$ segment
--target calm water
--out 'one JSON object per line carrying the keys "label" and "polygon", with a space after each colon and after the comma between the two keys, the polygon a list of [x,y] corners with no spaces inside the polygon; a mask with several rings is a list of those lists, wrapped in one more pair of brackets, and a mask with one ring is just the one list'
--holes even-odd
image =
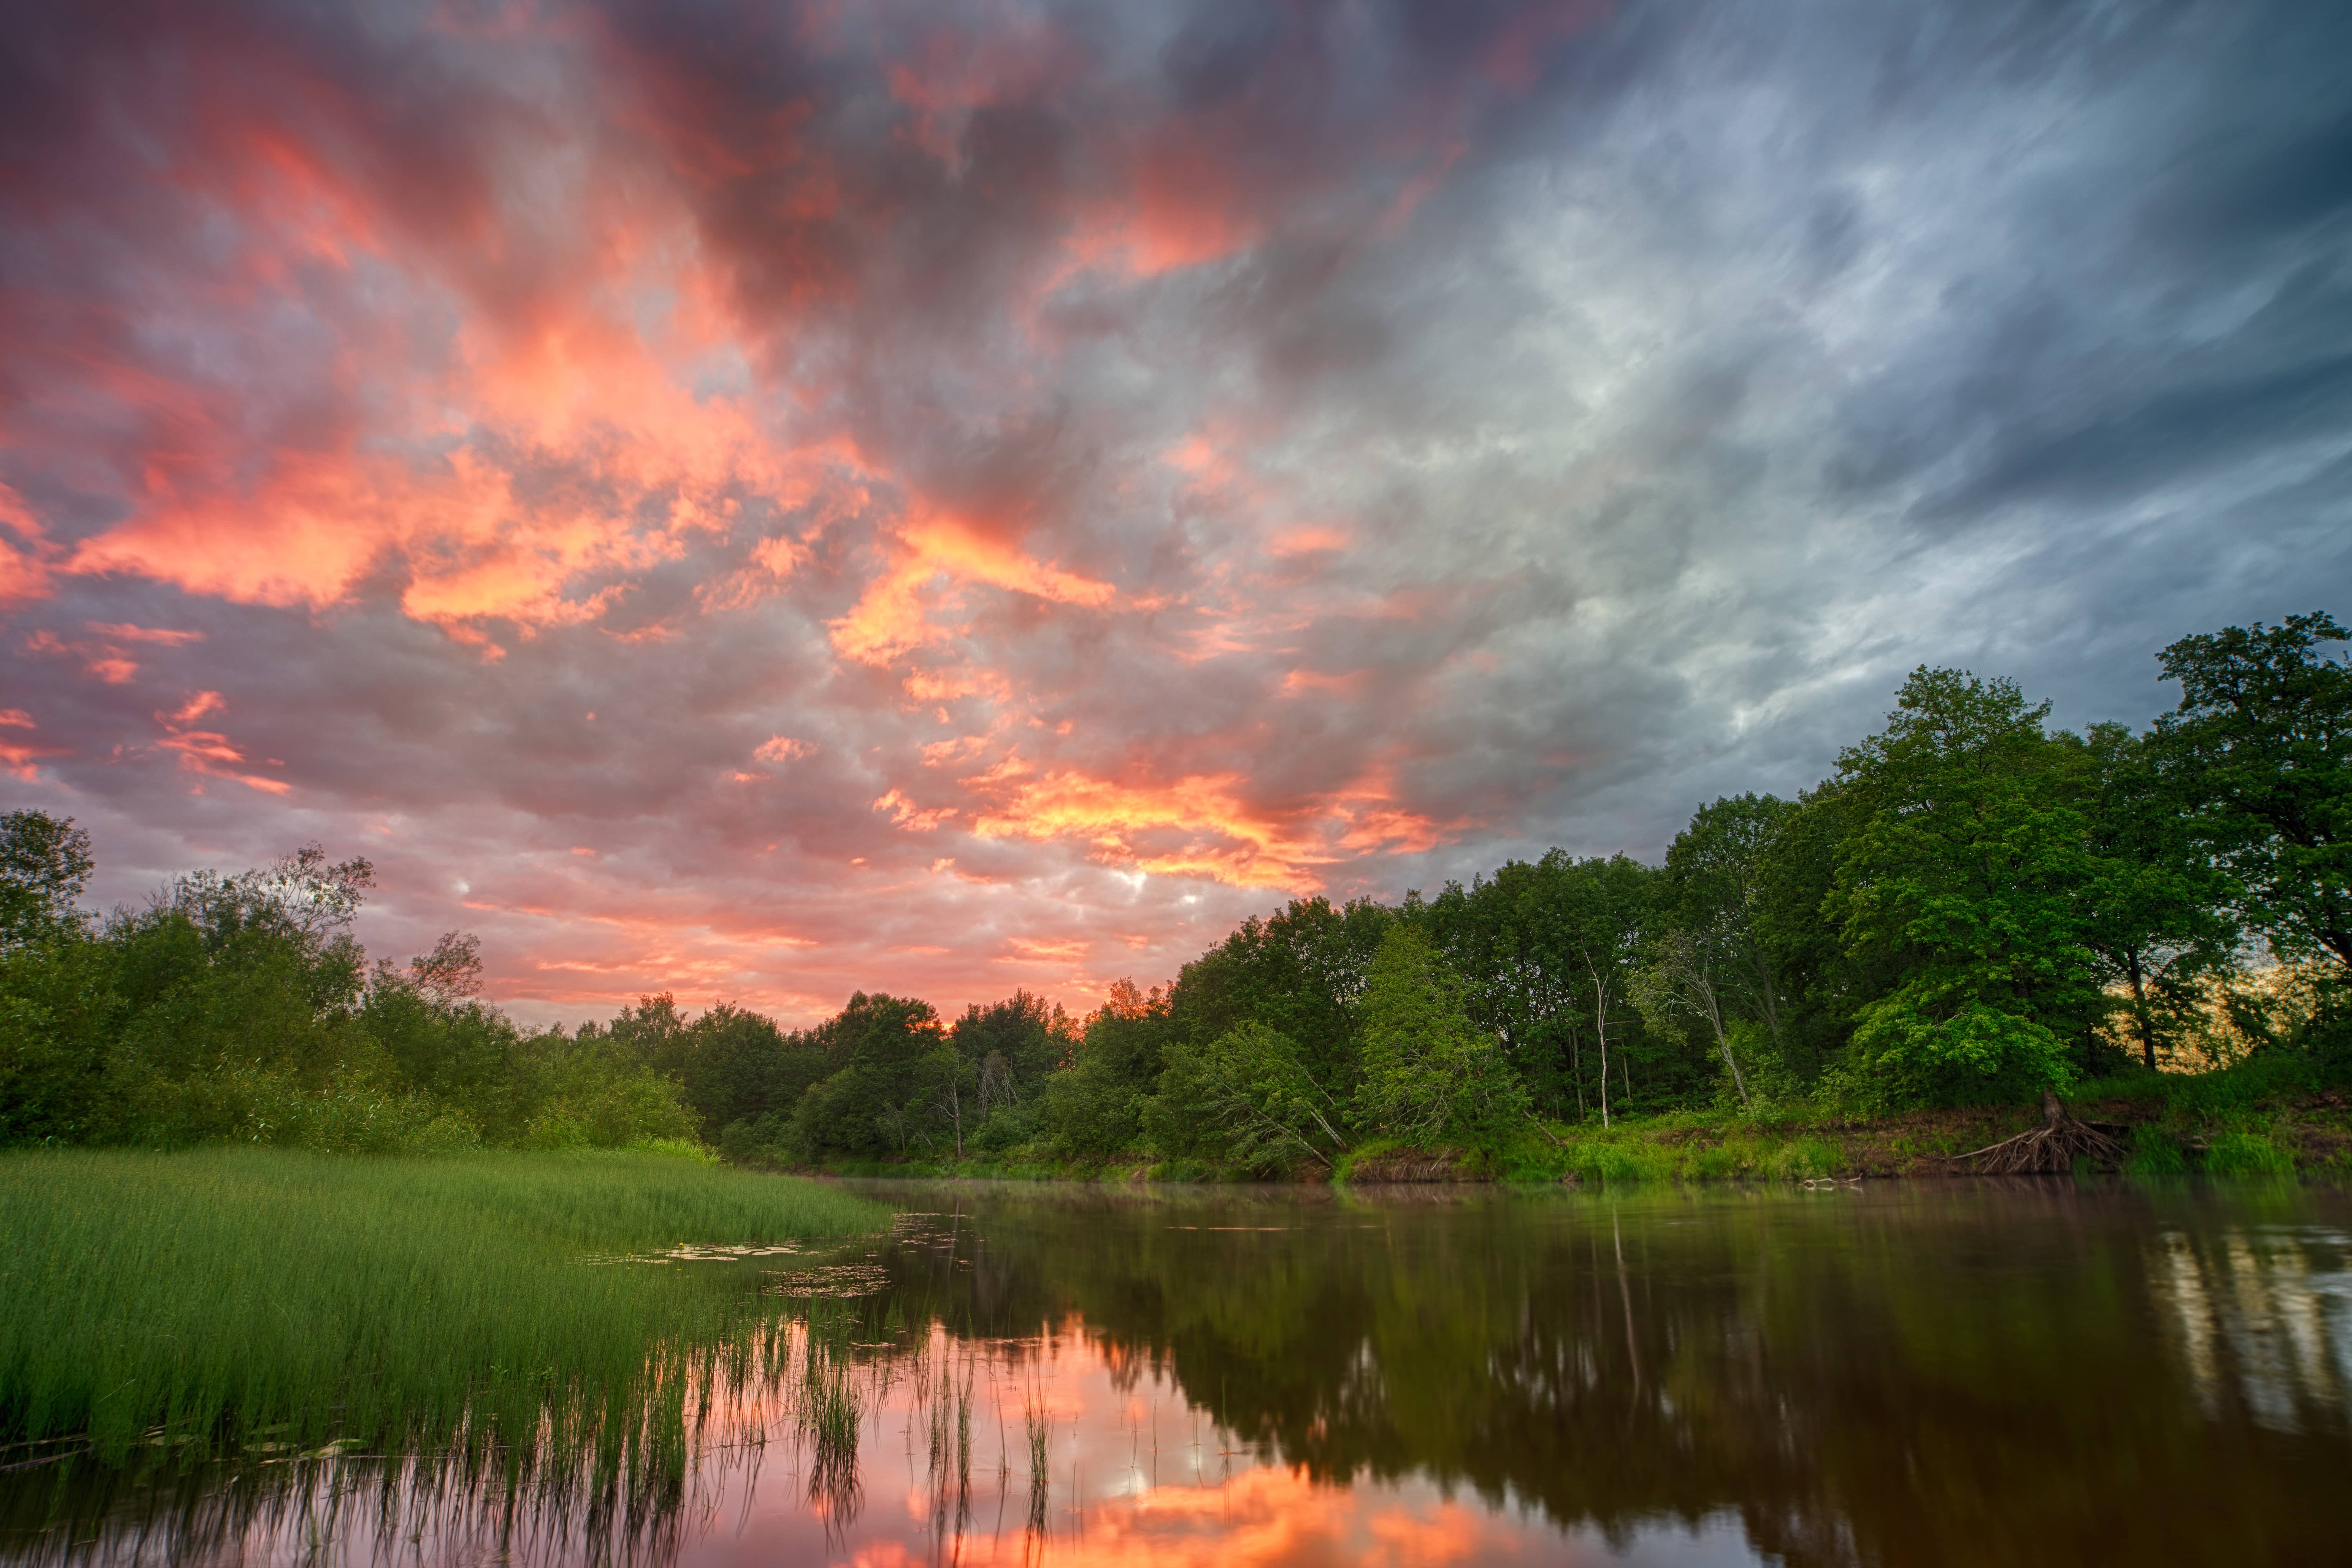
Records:
{"label": "calm water", "polygon": [[[2352,1559],[2352,1199],[2320,1190],[2223,1193],[2025,1183],[1622,1195],[875,1185],[903,1215],[894,1239],[812,1277],[779,1281],[760,1259],[698,1264],[813,1298],[851,1329],[845,1389],[857,1402],[854,1454],[812,1447],[797,1384],[755,1387],[708,1415],[684,1475],[653,1503],[601,1513],[569,1492],[353,1458],[214,1468],[136,1485],[34,1472],[0,1476],[0,1514],[18,1559],[424,1563],[613,1558],[704,1563],[1649,1564],[2318,1563]],[[26,1531],[77,1488],[71,1529]]]}

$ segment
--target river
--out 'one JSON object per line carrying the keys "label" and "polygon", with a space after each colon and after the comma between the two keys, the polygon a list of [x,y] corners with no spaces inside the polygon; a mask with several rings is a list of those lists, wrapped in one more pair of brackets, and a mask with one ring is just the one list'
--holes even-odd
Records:
{"label": "river", "polygon": [[822,1456],[806,1436],[804,1386],[752,1383],[708,1417],[675,1485],[635,1510],[352,1457],[294,1462],[271,1484],[248,1463],[118,1488],[68,1531],[28,1531],[40,1488],[92,1483],[0,1476],[16,1560],[455,1563],[608,1558],[693,1563],[1441,1564],[2240,1564],[2352,1562],[2352,1197],[2318,1186],[2237,1190],[2027,1180],[1612,1193],[859,1184],[902,1213],[890,1239],[795,1274],[763,1258],[695,1262],[835,1315],[847,1437]]}

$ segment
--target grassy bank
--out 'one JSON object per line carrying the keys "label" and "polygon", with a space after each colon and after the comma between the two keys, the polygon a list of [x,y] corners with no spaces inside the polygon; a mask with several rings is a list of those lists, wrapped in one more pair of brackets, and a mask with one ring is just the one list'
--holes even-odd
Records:
{"label": "grassy bank", "polygon": [[[1869,1117],[1834,1107],[1799,1103],[1748,1110],[1720,1107],[1616,1120],[1614,1125],[1551,1123],[1547,1133],[1528,1125],[1507,1142],[1487,1147],[1420,1148],[1375,1140],[1349,1150],[1332,1169],[1314,1166],[1288,1173],[1300,1181],[1791,1181],[1833,1177],[1920,1177],[1967,1174],[1972,1167],[1958,1158],[2039,1123],[2038,1109],[2023,1106],[1963,1107]],[[2315,1069],[2308,1058],[2284,1057],[2199,1075],[2137,1073],[2084,1083],[2064,1100],[2074,1115],[2110,1129],[2127,1150],[2123,1168],[2133,1174],[2308,1175],[2352,1178],[2352,1086]],[[1048,1180],[1210,1182],[1251,1179],[1252,1173],[1136,1152],[1107,1159],[1071,1160],[1033,1148],[993,1158],[830,1163],[823,1168],[835,1174]]]}
{"label": "grassy bank", "polygon": [[79,1436],[110,1459],[141,1444],[210,1450],[264,1443],[299,1449],[333,1439],[382,1448],[554,1430],[603,1438],[641,1416],[646,1398],[677,1401],[679,1358],[713,1354],[761,1310],[740,1288],[685,1267],[596,1266],[594,1258],[659,1251],[685,1243],[760,1246],[852,1237],[886,1227],[887,1211],[834,1189],[658,1153],[477,1154],[427,1159],[336,1158],[264,1150],[212,1149],[165,1154],[105,1151],[27,1153],[0,1158],[0,1433],[16,1441]]}

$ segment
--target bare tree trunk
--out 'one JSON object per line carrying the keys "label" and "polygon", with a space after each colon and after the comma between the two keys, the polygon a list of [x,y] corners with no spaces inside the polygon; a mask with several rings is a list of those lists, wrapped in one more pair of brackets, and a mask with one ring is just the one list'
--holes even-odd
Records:
{"label": "bare tree trunk", "polygon": [[1744,1079],[1728,1041],[1727,1033],[1721,1019],[1719,1007],[1715,1006],[1710,994],[1710,1021],[1714,1027],[1719,1049],[1734,1076],[1736,1088],[1745,1107],[1752,1108],[1752,1102],[1744,1083]]}
{"label": "bare tree trunk", "polygon": [[2126,964],[2133,993],[2135,1019],[2142,1045],[2145,1064],[2151,1072],[2158,1070],[2152,1026],[2145,994],[2138,952],[2134,948],[2126,953]]}
{"label": "bare tree trunk", "polygon": [[1600,1093],[1605,1130],[1611,1126],[1611,1117],[1607,1099],[1607,1076],[1608,1056],[1606,1027],[1608,988],[1601,979],[1597,967],[1587,953],[1588,969],[1594,981],[1596,995],[1596,1026],[1601,1052]]}

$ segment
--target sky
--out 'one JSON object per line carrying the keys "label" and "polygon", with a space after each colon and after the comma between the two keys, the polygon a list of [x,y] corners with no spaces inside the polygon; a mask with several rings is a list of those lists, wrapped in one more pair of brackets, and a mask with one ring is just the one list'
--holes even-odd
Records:
{"label": "sky", "polygon": [[1026,988],[1083,1010],[1119,977],[1161,982],[1245,917],[1306,896],[1398,898],[1550,848],[1654,858],[1703,801],[1818,782],[1921,662],[2016,678],[2063,723],[2146,722],[2173,700],[2152,656],[2180,635],[2352,604],[2352,7],[2255,5],[1447,0],[1445,4],[612,3],[20,4],[0,24],[0,805],[73,816],[94,837],[97,903],[137,905],[177,870],[258,865],[310,840],[377,867],[363,940],[399,959],[456,928],[481,936],[490,995],[526,1022],[600,1017],[648,991],[813,1022],[860,988],[925,996],[948,1012]]}

